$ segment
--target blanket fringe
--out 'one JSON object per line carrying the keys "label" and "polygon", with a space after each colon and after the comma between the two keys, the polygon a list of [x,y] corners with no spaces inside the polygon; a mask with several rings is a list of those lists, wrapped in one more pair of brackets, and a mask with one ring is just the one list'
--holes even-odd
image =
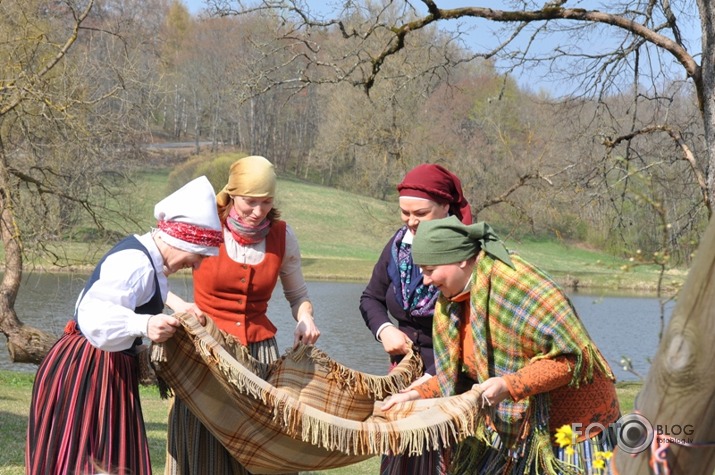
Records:
{"label": "blanket fringe", "polygon": [[[385,423],[378,422],[374,416],[367,421],[356,421],[329,414],[302,402],[285,391],[266,382],[262,377],[268,375],[275,364],[265,365],[252,358],[245,347],[226,340],[223,346],[200,326],[194,317],[181,319],[189,334],[202,336],[194,339],[197,352],[223,387],[237,398],[246,397],[259,402],[272,412],[272,419],[289,436],[331,451],[337,451],[350,455],[376,455],[390,453],[420,454],[427,450],[436,450],[460,441],[476,433],[485,426],[484,413],[481,409],[481,393],[476,389],[449,398],[426,400],[417,414],[410,413],[418,401],[409,402],[393,409],[395,413],[410,414],[403,418],[390,419],[393,410],[383,415]],[[308,358],[328,368],[329,377],[346,389],[362,394],[368,394],[380,399],[405,387],[423,372],[420,358],[405,358],[405,364],[397,367],[387,376],[375,376],[352,370],[332,360],[323,351],[311,346],[299,346],[282,356],[297,361]],[[153,361],[161,362],[162,353],[158,348],[153,354]]]}

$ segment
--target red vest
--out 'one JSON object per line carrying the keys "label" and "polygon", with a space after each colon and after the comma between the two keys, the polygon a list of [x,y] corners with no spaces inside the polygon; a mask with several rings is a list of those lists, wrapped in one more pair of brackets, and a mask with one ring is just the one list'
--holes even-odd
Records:
{"label": "red vest", "polygon": [[277,281],[281,265],[285,254],[286,230],[286,222],[278,220],[273,223],[266,239],[264,259],[258,264],[252,265],[235,262],[227,255],[224,243],[220,245],[218,256],[205,258],[197,269],[193,273],[194,299],[199,308],[212,318],[219,328],[234,336],[244,345],[272,338],[277,330],[266,315],[268,304]]}

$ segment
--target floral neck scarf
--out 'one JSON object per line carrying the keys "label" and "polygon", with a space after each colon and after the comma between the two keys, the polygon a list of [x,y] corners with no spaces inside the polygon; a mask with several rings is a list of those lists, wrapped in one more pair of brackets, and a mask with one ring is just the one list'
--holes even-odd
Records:
{"label": "floral neck scarf", "polygon": [[388,271],[395,290],[397,301],[401,303],[404,310],[414,317],[431,317],[433,313],[435,304],[439,293],[438,289],[432,285],[424,286],[422,282],[422,275],[418,267],[413,264],[411,249],[411,244],[405,243],[403,239],[408,231],[407,227],[403,227],[395,235],[392,246],[392,259],[388,266]]}
{"label": "floral neck scarf", "polygon": [[258,243],[264,240],[269,233],[271,224],[270,220],[266,218],[256,226],[252,226],[244,222],[237,212],[234,207],[231,207],[228,218],[226,220],[226,225],[235,240],[242,245],[249,245]]}

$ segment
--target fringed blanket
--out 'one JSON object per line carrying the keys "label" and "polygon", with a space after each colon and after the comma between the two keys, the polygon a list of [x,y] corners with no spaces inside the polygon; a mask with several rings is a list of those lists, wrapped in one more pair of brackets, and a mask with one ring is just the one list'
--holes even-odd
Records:
{"label": "fringed blanket", "polygon": [[286,352],[282,358],[270,365],[261,364],[251,357],[243,346],[215,327],[210,320],[204,328],[191,314],[175,314],[183,322],[183,329],[165,343],[153,345],[152,362],[159,378],[187,405],[202,422],[252,474],[275,474],[296,471],[324,470],[349,465],[387,452],[418,454],[425,450],[448,446],[473,434],[483,422],[479,391],[471,390],[458,396],[405,403],[383,414],[377,401],[405,387],[422,373],[422,363],[416,352],[409,355],[387,376],[375,376],[352,370],[338,363],[313,346],[303,346]]}

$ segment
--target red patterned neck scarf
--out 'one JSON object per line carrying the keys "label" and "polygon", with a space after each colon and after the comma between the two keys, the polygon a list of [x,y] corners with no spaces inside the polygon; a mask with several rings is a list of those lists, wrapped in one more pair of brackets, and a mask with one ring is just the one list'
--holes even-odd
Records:
{"label": "red patterned neck scarf", "polygon": [[228,218],[226,220],[226,225],[235,240],[242,245],[249,245],[258,243],[264,240],[270,231],[271,221],[267,218],[256,226],[252,226],[246,223],[238,214],[235,208],[231,207]]}

